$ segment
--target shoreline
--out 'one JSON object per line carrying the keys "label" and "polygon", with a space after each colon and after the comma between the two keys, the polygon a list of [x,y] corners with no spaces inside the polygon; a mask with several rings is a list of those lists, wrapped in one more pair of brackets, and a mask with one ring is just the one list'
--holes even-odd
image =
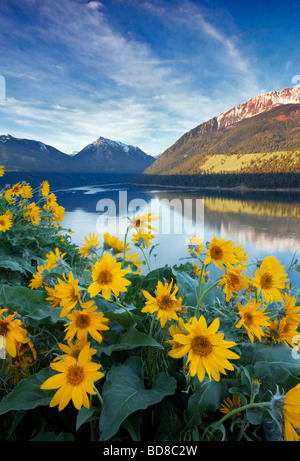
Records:
{"label": "shoreline", "polygon": [[242,193],[245,192],[284,192],[288,193],[295,192],[300,192],[300,188],[277,188],[273,189],[261,188],[251,188],[246,186],[226,187],[217,186],[213,187],[205,186],[199,187],[201,186],[166,185],[154,183],[147,183],[143,184],[137,183],[131,183],[131,185],[136,186],[149,187],[172,188],[180,189],[195,190],[207,190],[220,191],[224,190],[229,191]]}

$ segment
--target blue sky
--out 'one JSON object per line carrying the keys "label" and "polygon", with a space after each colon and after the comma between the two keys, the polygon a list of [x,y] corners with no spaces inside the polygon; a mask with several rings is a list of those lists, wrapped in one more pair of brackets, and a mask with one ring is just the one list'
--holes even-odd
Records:
{"label": "blue sky", "polygon": [[44,142],[64,151],[80,150],[100,136],[134,145],[152,154],[159,154],[172,145],[181,135],[203,122],[261,93],[293,86],[293,77],[300,74],[300,2],[291,0],[255,1],[159,0],[0,0],[0,76],[5,77],[6,89],[5,98],[0,96],[0,133]]}

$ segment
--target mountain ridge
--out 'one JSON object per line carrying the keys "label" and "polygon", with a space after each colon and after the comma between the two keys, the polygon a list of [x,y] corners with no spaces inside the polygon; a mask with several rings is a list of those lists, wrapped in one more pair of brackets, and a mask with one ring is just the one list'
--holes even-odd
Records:
{"label": "mountain ridge", "polygon": [[[154,163],[144,171],[144,175],[151,174],[157,175],[170,174],[193,174],[197,172],[198,164],[202,162],[205,156],[210,154],[253,153],[268,152],[293,149],[300,149],[300,87],[292,87],[279,92],[273,91],[253,98],[247,102],[231,109],[197,126],[180,137],[174,144],[164,151]],[[290,143],[287,137],[290,136]],[[187,168],[183,167],[185,163]]]}
{"label": "mountain ridge", "polygon": [[[36,172],[50,172],[89,173],[104,172],[121,174],[136,173],[140,173],[153,162],[155,159],[138,148],[118,141],[112,141],[106,138],[101,137],[92,143],[88,145],[75,155],[68,154],[40,141],[23,138],[17,138],[9,134],[0,135],[0,164],[3,165],[6,171],[15,172],[29,171]],[[107,145],[109,148],[109,153],[110,161],[109,163],[105,154]]]}

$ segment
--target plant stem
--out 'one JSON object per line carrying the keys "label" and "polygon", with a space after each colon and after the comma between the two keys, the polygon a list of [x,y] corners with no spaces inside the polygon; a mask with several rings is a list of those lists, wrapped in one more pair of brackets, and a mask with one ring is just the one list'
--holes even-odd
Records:
{"label": "plant stem", "polygon": [[244,411],[250,408],[259,407],[268,407],[270,406],[270,402],[259,402],[255,403],[253,402],[251,403],[250,403],[238,408],[236,408],[229,413],[222,417],[218,422],[218,423],[222,424],[225,420],[229,418],[235,414],[239,412]]}

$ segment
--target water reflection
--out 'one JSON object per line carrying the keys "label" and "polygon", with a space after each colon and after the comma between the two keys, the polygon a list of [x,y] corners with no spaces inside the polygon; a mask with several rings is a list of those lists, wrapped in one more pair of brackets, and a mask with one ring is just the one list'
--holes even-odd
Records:
{"label": "water reflection", "polygon": [[[160,244],[151,263],[153,267],[168,264],[177,264],[180,258],[188,256],[186,244],[186,239],[192,235],[193,229],[200,230],[196,234],[207,242],[215,235],[242,244],[252,258],[262,259],[272,254],[288,267],[295,253],[299,255],[300,251],[300,232],[299,228],[300,214],[300,200],[285,193],[272,199],[264,197],[262,193],[254,199],[246,196],[225,197],[218,193],[214,196],[203,192],[172,190],[162,190],[138,187],[120,187],[116,184],[108,186],[96,186],[75,188],[56,191],[59,202],[66,210],[64,222],[64,226],[74,231],[73,240],[79,244],[84,242],[84,237],[91,232],[98,233],[101,239],[101,234],[107,231],[122,239],[124,234],[115,232],[115,222],[113,217],[106,219],[106,228],[99,226],[99,218],[104,215],[99,211],[99,200],[111,199],[115,205],[118,216],[126,228],[128,210],[123,210],[120,201],[120,192],[126,192],[127,204],[135,200],[142,200],[145,206],[140,209],[141,213],[149,211],[157,212],[163,218],[159,225],[161,230],[162,222],[169,224],[170,233],[160,232],[156,237],[154,243]],[[202,210],[197,209],[196,203],[203,204]],[[168,207],[168,203],[172,203],[172,208]],[[189,202],[192,206],[184,207]],[[158,228],[157,221],[153,226]]]}

